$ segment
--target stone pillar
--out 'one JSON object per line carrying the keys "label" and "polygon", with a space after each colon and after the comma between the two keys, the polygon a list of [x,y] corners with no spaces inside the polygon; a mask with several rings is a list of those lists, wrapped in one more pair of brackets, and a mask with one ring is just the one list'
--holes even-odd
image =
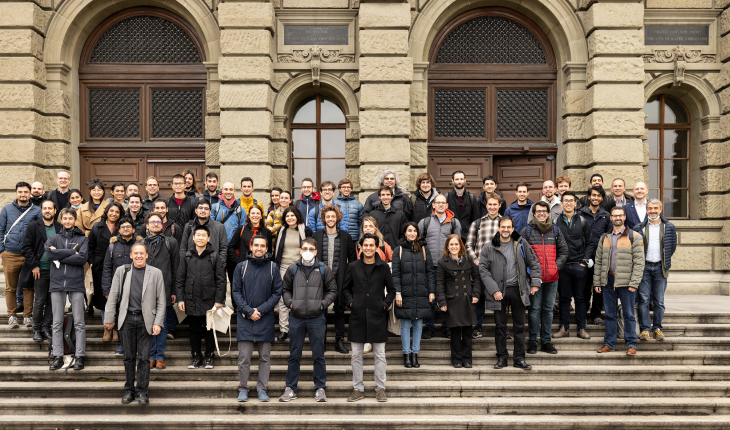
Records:
{"label": "stone pillar", "polygon": [[579,12],[588,41],[589,59],[585,73],[586,91],[567,104],[581,105],[577,98],[583,99],[585,116],[566,117],[563,124],[563,139],[566,144],[566,171],[584,170],[584,177],[574,177],[573,188],[580,191],[587,187],[587,180],[593,172],[602,174],[607,187],[616,176],[625,179],[627,188],[631,189],[636,181],[646,181],[643,166],[648,165],[648,154],[641,139],[644,133],[643,62],[641,56],[643,48],[643,2],[638,0],[601,0],[580,2],[587,8]]}
{"label": "stone pillar", "polygon": [[[233,182],[238,189],[242,177],[248,176],[253,179],[256,190],[255,197],[259,200],[268,202],[268,191],[272,188],[273,176],[272,162],[274,157],[272,141],[273,127],[272,51],[273,47],[272,37],[274,30],[274,10],[271,2],[246,2],[226,0],[219,5],[219,24],[221,28],[221,56],[218,69],[220,84],[219,96],[220,116],[220,134],[219,157],[221,180]],[[210,141],[216,139],[212,132],[205,138]]]}
{"label": "stone pillar", "polygon": [[52,8],[52,2],[45,0],[0,2],[0,73],[3,77],[0,86],[0,171],[0,206],[14,199],[15,183],[19,181],[33,182],[41,181],[48,187],[55,186],[55,170],[70,167],[69,143],[71,139],[70,133],[70,98],[59,88],[50,89],[42,56],[44,35]]}
{"label": "stone pillar", "polygon": [[220,82],[218,76],[218,63],[214,62],[204,62],[208,75],[208,87],[206,91],[206,149],[205,153],[206,165],[206,174],[210,172],[218,173],[220,181],[220,158],[219,154],[220,140],[220,106],[219,102],[220,86]]}
{"label": "stone pillar", "polygon": [[361,201],[378,188],[377,178],[382,171],[389,168],[398,171],[402,187],[410,188],[410,174],[411,146],[409,139],[412,133],[410,107],[410,83],[413,78],[413,61],[408,55],[408,32],[411,21],[410,5],[406,2],[361,2],[359,16],[360,74],[360,143],[359,148]]}

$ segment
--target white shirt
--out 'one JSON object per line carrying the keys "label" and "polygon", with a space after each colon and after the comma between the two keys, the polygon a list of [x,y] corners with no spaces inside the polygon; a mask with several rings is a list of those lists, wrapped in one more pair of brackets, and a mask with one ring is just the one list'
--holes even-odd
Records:
{"label": "white shirt", "polygon": [[649,221],[647,224],[649,228],[649,242],[646,257],[646,261],[651,262],[661,262],[661,251],[660,232],[661,222],[655,226]]}
{"label": "white shirt", "polygon": [[638,215],[640,223],[641,222],[642,222],[646,219],[647,211],[647,205],[648,199],[645,199],[643,203],[644,204],[639,204],[637,200],[634,203],[634,207]]}

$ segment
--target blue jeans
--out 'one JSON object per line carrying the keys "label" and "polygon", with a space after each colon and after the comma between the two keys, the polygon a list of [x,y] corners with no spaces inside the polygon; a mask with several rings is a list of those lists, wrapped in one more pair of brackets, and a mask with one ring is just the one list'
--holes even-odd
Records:
{"label": "blue jeans", "polygon": [[[667,285],[667,278],[664,277],[661,267],[662,263],[654,264],[647,262],[644,269],[643,276],[638,291],[638,313],[640,328],[641,331],[646,331],[658,329],[662,329],[662,321],[665,310],[664,301],[664,297]],[[650,302],[654,302],[654,308],[653,323],[650,327]]]}
{"label": "blue jeans", "polygon": [[618,326],[617,325],[617,316],[618,300],[621,299],[623,313],[624,325],[624,337],[626,348],[635,347],[638,339],[636,333],[636,322],[634,314],[634,305],[636,298],[636,291],[630,292],[628,287],[619,287],[614,289],[614,276],[609,274],[607,281],[607,285],[602,288],[602,292],[604,304],[606,331],[604,339],[604,344],[614,349],[616,343]]}
{"label": "blue jeans", "polygon": [[558,281],[543,283],[535,294],[530,296],[531,307],[528,312],[529,338],[530,342],[537,343],[537,337],[539,331],[541,344],[545,345],[551,341],[551,327],[553,319],[553,307],[557,291]]}
{"label": "blue jeans", "polygon": [[172,305],[166,306],[166,315],[165,319],[166,333],[171,331],[175,331],[178,323],[177,316]]}
{"label": "blue jeans", "polygon": [[[412,353],[417,354],[419,353],[423,327],[423,320],[421,319],[412,320],[406,319],[400,319],[401,327],[401,336],[403,353],[408,354]],[[413,345],[411,349],[410,345],[410,330],[413,326]]]}
{"label": "blue jeans", "polygon": [[298,318],[290,315],[289,320],[289,334],[290,354],[286,376],[286,387],[291,388],[296,394],[298,391],[298,382],[300,374],[300,363],[305,337],[309,335],[310,345],[312,350],[313,366],[313,377],[315,385],[315,390],[320,388],[324,389],[326,385],[326,368],[324,350],[326,335],[326,317],[324,313],[322,315],[312,318]]}
{"label": "blue jeans", "polygon": [[168,306],[166,310],[165,323],[161,329],[160,333],[156,336],[152,336],[152,343],[150,356],[150,360],[164,360],[164,357],[167,345],[167,336],[168,330],[167,317],[171,312],[175,317],[175,313],[171,306]]}

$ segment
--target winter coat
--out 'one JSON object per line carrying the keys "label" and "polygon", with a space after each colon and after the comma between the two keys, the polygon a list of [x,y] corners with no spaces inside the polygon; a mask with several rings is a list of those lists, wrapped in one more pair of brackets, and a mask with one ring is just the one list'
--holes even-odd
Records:
{"label": "winter coat", "polygon": [[207,200],[211,205],[211,207],[216,204],[218,203],[221,198],[220,193],[221,195],[221,191],[217,190],[212,194],[211,195],[210,191],[206,188],[201,198]]}
{"label": "winter coat", "polygon": [[447,327],[452,328],[457,327],[472,326],[477,324],[476,311],[476,304],[472,304],[472,298],[480,298],[482,285],[478,267],[466,254],[460,258],[458,263],[449,256],[440,258],[437,263],[436,276],[436,299],[439,307],[447,306],[447,311],[443,314]]}
{"label": "winter coat", "polygon": [[[616,206],[614,196],[607,194],[605,199],[599,204],[599,207],[610,213],[611,209]],[[576,212],[583,208],[586,208],[590,206],[590,202],[589,197],[592,191],[589,189],[586,196],[579,199],[576,205]]]}
{"label": "winter coat", "polygon": [[[209,243],[225,265],[227,254],[228,241],[227,239],[226,228],[220,223],[209,218],[205,225],[209,230]],[[180,250],[181,258],[190,249],[195,249],[196,246],[193,240],[194,235],[192,230],[198,225],[200,225],[198,218],[196,217],[192,220],[185,226],[185,228],[182,239],[180,243]]]}
{"label": "winter coat", "polygon": [[111,238],[103,261],[102,284],[102,294],[107,297],[111,289],[111,285],[114,274],[118,268],[126,264],[133,264],[130,255],[132,245],[137,241],[141,241],[143,237],[133,236],[127,242],[122,238],[120,234]]}
{"label": "winter coat", "polygon": [[[45,251],[45,244],[48,238],[46,232],[44,220],[42,219],[32,222],[27,226],[21,249],[21,255],[25,258],[18,281],[18,289],[33,288],[32,270],[39,266],[39,262]],[[54,221],[53,224],[57,235],[62,229],[61,224]]]}
{"label": "winter coat", "polygon": [[[46,192],[42,197],[40,203],[37,205],[40,207],[43,200],[51,200],[55,205],[57,209],[55,220],[60,222],[60,214],[61,210],[65,208],[68,204],[69,207],[68,199],[70,190],[68,188],[66,193],[61,193],[58,189],[54,189]],[[62,206],[59,202],[59,194],[65,194],[66,204]]]}
{"label": "winter coat", "polygon": [[455,190],[452,189],[446,196],[447,197],[448,209],[452,211],[462,227],[461,235],[463,243],[465,242],[468,234],[469,227],[475,220],[480,218],[480,212],[476,196],[464,189],[463,198],[464,203],[463,210],[460,207],[459,200]]}
{"label": "winter coat", "polygon": [[142,208],[148,213],[154,211],[154,201],[158,198],[162,197],[158,192],[158,195],[153,199],[152,200],[148,194],[142,201]]}
{"label": "winter coat", "polygon": [[203,316],[207,310],[213,308],[215,303],[224,304],[226,299],[226,289],[227,283],[223,259],[219,257],[217,253],[211,245],[207,244],[206,249],[199,255],[195,247],[182,255],[178,266],[178,272],[175,285],[177,302],[184,302],[186,315]]}
{"label": "winter coat", "polygon": [[104,199],[93,213],[89,208],[90,203],[88,202],[81,205],[77,212],[77,217],[76,226],[88,237],[90,231],[96,223],[100,221],[104,214],[106,208],[110,203]]}
{"label": "winter coat", "polygon": [[[323,202],[311,209],[308,214],[307,219],[306,225],[311,228],[313,232],[325,229],[324,223],[321,218],[321,210],[323,206]],[[348,216],[345,206],[337,205],[340,209],[342,213],[342,218],[338,226],[341,230],[348,231],[349,225],[348,220]]]}
{"label": "winter coat", "polygon": [[106,294],[103,293],[102,283],[105,256],[108,250],[112,234],[109,230],[105,222],[99,221],[93,226],[88,235],[88,262],[91,268],[94,292],[92,299],[92,304],[98,309],[104,309],[106,304]]}
{"label": "winter coat", "polygon": [[433,212],[433,202],[435,198],[440,192],[437,188],[432,188],[431,194],[428,198],[424,197],[420,189],[415,191],[411,196],[411,200],[413,207],[413,212],[410,220],[414,222],[418,223],[423,219],[429,217]]}
{"label": "winter coat", "polygon": [[[677,242],[676,228],[673,224],[660,215],[661,224],[660,225],[660,244],[662,251],[661,259],[663,276],[666,278],[668,277],[668,272],[671,267],[671,258],[676,250]],[[647,216],[644,222],[634,227],[633,230],[641,233],[644,237],[644,253],[645,257],[648,250],[649,242],[647,239],[647,235],[648,229],[647,225],[649,221]]]}
{"label": "winter coat", "polygon": [[[250,224],[246,224],[245,226],[239,226],[234,233],[228,245],[227,250],[228,254],[227,261],[227,267],[233,266],[234,269],[240,262],[245,261],[250,251],[250,243],[253,236],[253,230]],[[260,224],[256,234],[265,236],[267,240],[267,253],[272,253],[272,235],[269,229]]]}
{"label": "winter coat", "polygon": [[[501,250],[500,235],[495,235],[494,239],[485,245],[480,254],[480,260],[479,269],[482,282],[486,290],[486,310],[501,310],[501,302],[496,300],[493,295],[498,291],[505,292],[506,286],[505,272],[506,260]],[[531,287],[541,287],[541,270],[539,262],[533,250],[518,233],[513,232],[512,237],[515,257],[518,267],[518,282],[524,306],[530,306],[530,293]],[[527,267],[531,269],[527,274]]]}
{"label": "winter coat", "polygon": [[[486,206],[486,191],[483,191],[479,196],[478,200],[478,204],[480,209],[480,217],[483,217],[488,214]],[[495,193],[499,196],[501,200],[501,204],[498,213],[501,217],[504,215],[507,208],[506,201],[498,190],[495,189]]]}
{"label": "winter coat", "polygon": [[[13,201],[2,208],[0,212],[0,252],[6,251],[16,254],[21,254],[21,250],[27,226],[33,222],[43,218],[40,207],[30,203],[24,206],[18,205],[17,201]],[[13,225],[26,210],[28,213],[13,226]]]}
{"label": "winter coat", "polygon": [[[630,287],[637,288],[642,279],[645,263],[644,244],[643,236],[637,232],[630,233],[630,229],[624,225],[624,229],[617,241],[617,246],[615,260],[615,267],[614,288],[625,287]],[[611,251],[611,232],[600,236],[596,252],[593,281],[593,285],[602,287],[607,285],[608,273],[610,267]]]}
{"label": "winter coat", "polygon": [[[277,236],[274,248],[274,260],[280,267],[283,254],[286,235],[290,230],[289,226],[283,227],[279,229],[279,233]],[[298,227],[299,236],[299,240],[300,246],[303,239],[312,236],[312,230],[308,227],[303,224],[299,224]]]}
{"label": "winter coat", "polygon": [[403,232],[403,227],[408,221],[406,215],[400,210],[392,206],[388,210],[384,209],[383,204],[379,204],[368,214],[376,220],[378,227],[383,236],[385,242],[389,244],[392,249],[399,245],[400,239],[404,237]]}
{"label": "winter coat", "polygon": [[517,201],[513,202],[507,209],[505,212],[505,216],[511,216],[513,220],[514,231],[518,232],[527,226],[529,214],[534,203],[530,200],[528,198],[525,205],[519,205]]}
{"label": "winter coat", "polygon": [[[247,217],[246,212],[242,210],[239,200],[234,199],[230,207],[226,205],[225,200],[221,198],[218,202],[211,207],[211,213],[210,218],[224,225],[226,232],[227,238],[226,242],[229,243],[238,227],[246,224]],[[263,218],[260,222],[264,222]]]}
{"label": "winter coat", "polygon": [[447,209],[446,212],[446,218],[443,223],[440,223],[437,215],[433,214],[419,222],[418,226],[421,236],[422,244],[426,245],[430,251],[432,260],[436,265],[442,255],[448,236],[452,234],[456,234],[461,235],[461,226],[459,220],[454,218],[454,213]]}
{"label": "winter coat", "polygon": [[320,196],[318,192],[313,192],[310,196],[306,197],[302,194],[299,201],[292,202],[292,205],[299,210],[301,214],[306,226],[311,227],[308,223],[309,219],[308,218],[309,211],[317,205],[320,201]]}
{"label": "winter coat", "polygon": [[[394,195],[391,201],[391,205],[393,208],[401,210],[407,219],[410,220],[413,212],[413,207],[408,193],[403,189],[396,187],[393,191]],[[371,212],[381,205],[382,205],[377,191],[367,198],[363,208],[363,216],[372,216]]]}
{"label": "winter coat", "polygon": [[345,209],[348,215],[348,225],[347,230],[351,237],[354,243],[359,240],[362,225],[363,215],[363,206],[354,196],[343,197],[345,196],[339,196],[335,201],[336,204]]}
{"label": "winter coat", "polygon": [[[334,275],[337,287],[337,295],[336,304],[342,304],[342,288],[345,281],[345,277],[349,263],[353,262],[357,259],[355,245],[347,231],[337,229],[338,236],[336,240],[335,250],[336,254],[332,260],[337,262],[337,271]],[[329,238],[325,230],[320,230],[312,235],[317,244],[318,256],[324,264],[327,264],[326,252]]]}
{"label": "winter coat", "polygon": [[[301,258],[295,263],[289,266],[283,278],[283,301],[285,306],[290,309],[290,315],[299,318],[315,318],[326,312],[328,308],[337,298],[337,286],[331,269],[324,264],[325,275],[324,280],[319,269],[320,261],[315,257],[312,269],[308,275]],[[293,269],[297,265],[297,273],[293,275]]]}
{"label": "winter coat", "polygon": [[[175,224],[169,217],[163,226],[163,234],[167,237],[171,237],[175,239],[179,245],[182,239],[184,228],[179,225]],[[147,230],[146,224],[142,224],[136,228],[135,233],[138,236],[146,237],[150,234]]]}
{"label": "winter coat", "polygon": [[[599,206],[598,211],[594,214],[589,207],[582,207],[577,213],[581,215],[584,220],[586,220],[591,228],[592,236],[592,241],[597,249],[601,235],[612,230],[612,225],[609,213]],[[592,258],[595,253],[595,248],[594,253],[590,258]]]}
{"label": "winter coat", "polygon": [[351,311],[349,321],[348,338],[349,342],[364,343],[383,343],[388,341],[388,309],[395,299],[395,290],[390,268],[377,254],[371,271],[367,270],[366,265],[362,259],[350,263],[343,289],[344,302],[350,307]]}
{"label": "winter coat", "polygon": [[[175,223],[179,226],[184,226],[194,218],[196,218],[195,209],[194,211],[196,199],[188,195],[184,199],[179,207],[173,193],[173,195],[168,200],[168,209],[167,218]],[[181,241],[179,245],[183,245]]]}
{"label": "winter coat", "polygon": [[174,289],[176,279],[178,272],[178,267],[180,258],[179,251],[179,245],[175,238],[162,235],[158,235],[153,237],[148,236],[143,241],[148,248],[148,257],[146,261],[147,265],[157,268],[162,272],[165,289],[166,299],[166,306],[172,305],[171,296],[175,294]]}
{"label": "winter coat", "polygon": [[[236,341],[248,341],[275,342],[275,327],[276,319],[273,311],[282,294],[282,280],[279,272],[279,268],[271,259],[271,254],[267,253],[263,258],[255,258],[250,254],[245,261],[237,265],[232,278],[231,291],[231,297],[238,310],[237,317]],[[250,318],[255,309],[261,314],[260,319],[255,321]]]}
{"label": "winter coat", "polygon": [[194,199],[194,202],[203,197],[203,194],[198,192],[194,189],[185,189],[184,191],[185,195],[190,197]]}
{"label": "winter coat", "polygon": [[[543,195],[540,200],[545,202],[551,205],[548,216],[554,223],[561,214],[562,216],[562,205],[559,199],[554,196],[553,201],[547,201]],[[535,208],[535,204],[533,204],[530,210],[528,217],[528,225],[534,218]]]}
{"label": "winter coat", "polygon": [[[564,237],[557,228],[558,234],[555,233],[556,228],[552,225],[544,234],[533,221],[529,225],[519,232],[520,236],[531,246],[537,257],[541,268],[542,282],[545,283],[557,281],[559,277],[559,272],[567,261],[568,255],[568,247]],[[528,226],[530,230],[529,237],[527,234]]]}
{"label": "winter coat", "polygon": [[[392,262],[392,257],[393,251],[391,247],[386,243],[384,243],[383,246],[379,247],[376,251],[380,259],[387,263]],[[357,259],[360,259],[362,250],[360,249],[359,245],[356,245],[356,255]]]}
{"label": "winter coat", "polygon": [[[63,229],[57,234],[53,236],[46,241],[45,248],[46,258],[51,261],[50,280],[49,292],[85,292],[84,277],[84,266],[88,258],[88,246],[89,240],[79,228],[75,227],[69,230]],[[54,264],[53,261],[59,261],[59,268]],[[49,249],[55,246],[55,250]]]}
{"label": "winter coat", "polygon": [[282,219],[281,219],[284,209],[278,208],[268,213],[266,217],[265,224],[266,228],[270,230],[273,238],[275,238],[281,226]]}
{"label": "winter coat", "polygon": [[394,311],[396,318],[412,320],[431,318],[431,309],[429,299],[429,294],[435,294],[435,270],[431,254],[426,246],[423,246],[418,254],[414,254],[412,242],[403,239],[399,247],[393,251],[392,272],[393,283],[396,293],[401,293],[402,307],[395,305]]}

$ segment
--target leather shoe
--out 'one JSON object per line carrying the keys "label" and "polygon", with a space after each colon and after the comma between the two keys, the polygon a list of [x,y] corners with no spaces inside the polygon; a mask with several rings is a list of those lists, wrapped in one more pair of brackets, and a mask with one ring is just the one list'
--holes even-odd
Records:
{"label": "leather shoe", "polygon": [[123,405],[124,404],[128,404],[132,402],[135,398],[134,393],[130,392],[126,392],[124,396],[121,401]]}
{"label": "leather shoe", "polygon": [[458,369],[463,367],[462,363],[458,362],[453,364],[453,367]]}
{"label": "leather shoe", "polygon": [[463,367],[466,368],[472,368],[472,364],[469,362],[465,362],[464,364],[463,362]]}
{"label": "leather shoe", "polygon": [[165,369],[166,367],[164,360],[156,360],[156,368],[159,369]]}
{"label": "leather shoe", "polygon": [[582,339],[590,339],[591,337],[587,332],[585,329],[582,329],[578,332],[577,336]]}
{"label": "leather shoe", "polygon": [[519,360],[515,360],[513,363],[513,367],[518,368],[524,370],[530,370],[533,368],[524,361],[526,360],[521,359]]}
{"label": "leather shoe", "polygon": [[149,403],[149,399],[147,395],[148,394],[139,394],[138,399],[138,404],[141,405],[148,405]]}
{"label": "leather shoe", "polygon": [[79,370],[83,370],[84,368],[84,357],[80,356],[77,356],[75,359],[75,364],[74,362],[73,370],[77,371]]}
{"label": "leather shoe", "polygon": [[64,361],[62,356],[57,356],[52,363],[49,368],[51,371],[60,369],[64,366]]}
{"label": "leather shoe", "polygon": [[596,351],[599,353],[604,353],[613,352],[614,350],[614,349],[606,345],[604,345],[604,346]]}
{"label": "leather shoe", "polygon": [[505,358],[499,358],[497,362],[494,366],[495,369],[501,369],[507,366],[507,359]]}
{"label": "leather shoe", "polygon": [[150,360],[150,369],[156,368],[156,360]]}
{"label": "leather shoe", "polygon": [[114,342],[118,342],[119,340],[118,331],[113,329],[112,337],[112,341]]}
{"label": "leather shoe", "polygon": [[342,338],[337,338],[336,341],[335,351],[342,354],[348,354],[349,350],[344,346],[344,342]]}
{"label": "leather shoe", "polygon": [[35,332],[34,330],[33,341],[42,341],[43,339],[42,335],[40,330],[36,330]]}
{"label": "leather shoe", "polygon": [[44,340],[52,341],[52,334],[49,329],[42,329],[41,333]]}
{"label": "leather shoe", "polygon": [[628,355],[635,355],[636,353],[636,348],[634,347],[628,347],[626,353]]}
{"label": "leather shoe", "polygon": [[567,337],[569,336],[569,330],[566,330],[564,326],[561,326],[559,331],[556,333],[552,334],[553,339],[554,338],[558,338]]}

